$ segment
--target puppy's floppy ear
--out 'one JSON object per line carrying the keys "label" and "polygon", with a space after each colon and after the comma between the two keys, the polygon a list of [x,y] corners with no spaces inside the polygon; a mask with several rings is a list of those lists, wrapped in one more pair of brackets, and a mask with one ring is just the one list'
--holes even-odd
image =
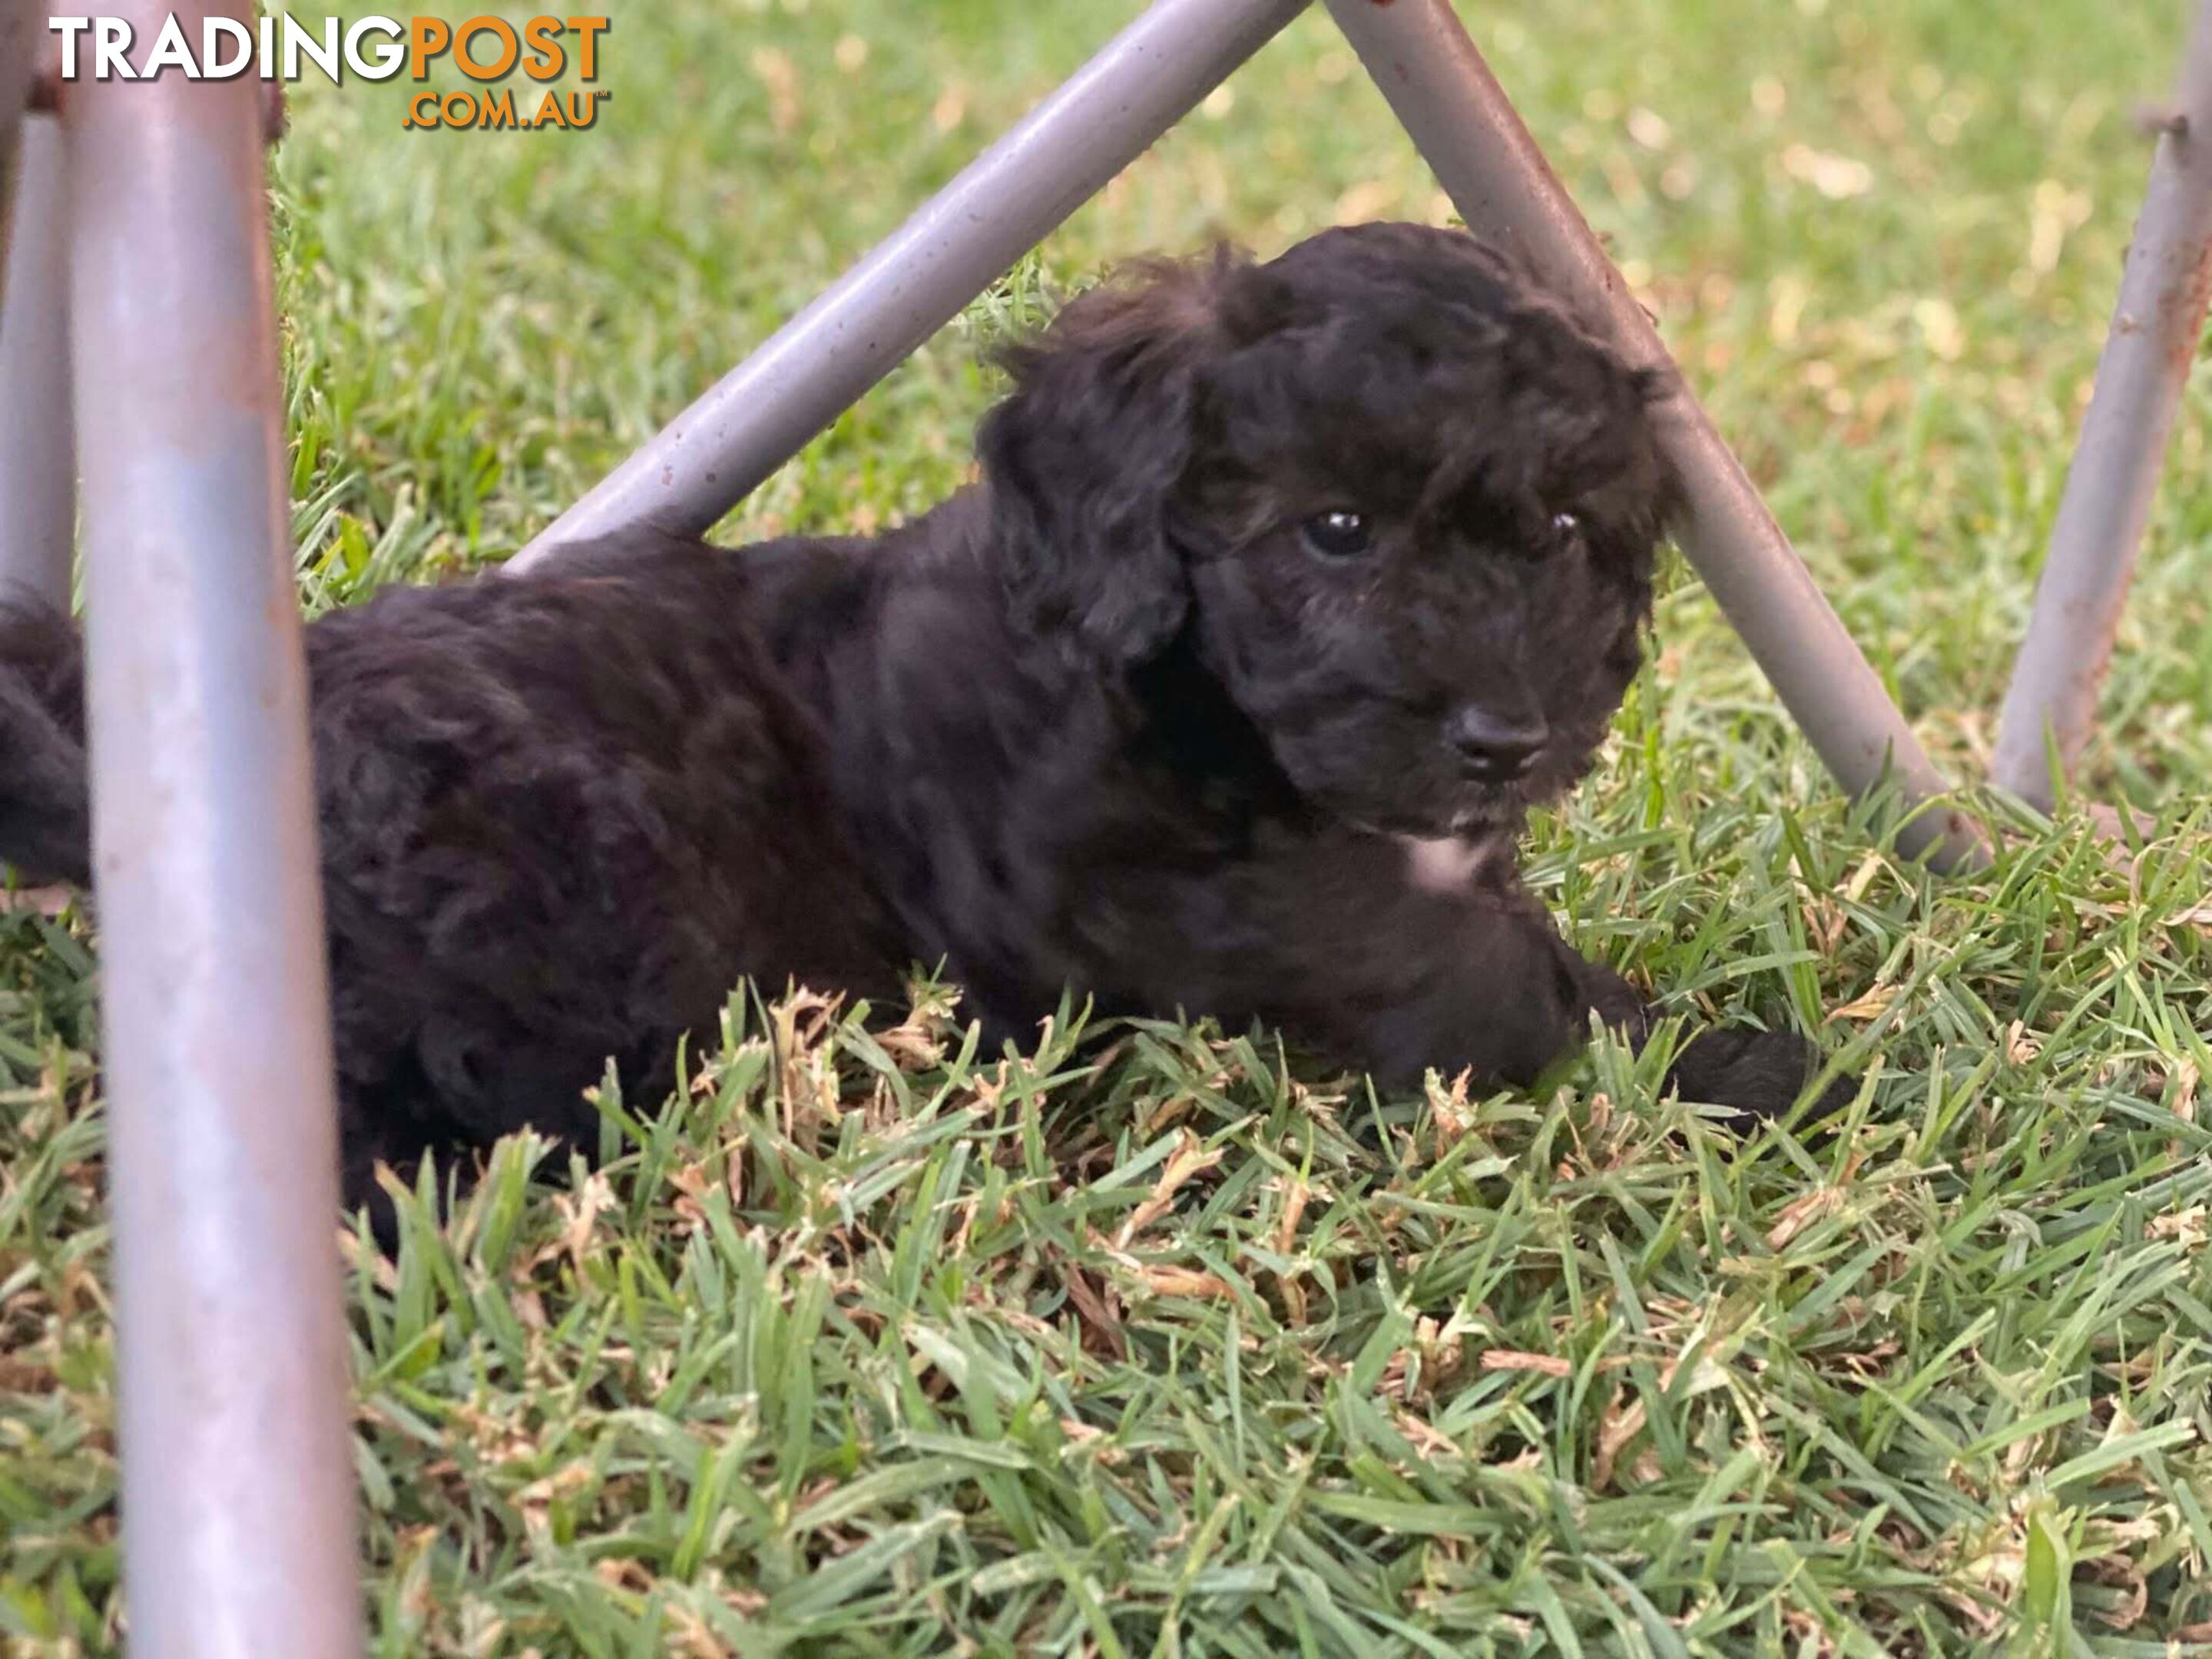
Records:
{"label": "puppy's floppy ear", "polygon": [[1182,623],[1190,596],[1170,527],[1176,489],[1191,459],[1201,379],[1227,343],[1218,298],[1239,264],[1224,254],[1203,264],[1141,264],[1069,302],[1042,335],[1003,354],[1015,387],[981,423],[977,448],[1008,558],[1008,579],[1018,624],[1038,636],[1057,635],[1117,663],[1136,662],[1166,644]]}

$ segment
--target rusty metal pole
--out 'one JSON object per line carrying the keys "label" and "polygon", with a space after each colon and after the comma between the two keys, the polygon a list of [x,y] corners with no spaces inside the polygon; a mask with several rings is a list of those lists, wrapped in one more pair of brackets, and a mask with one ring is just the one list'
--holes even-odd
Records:
{"label": "rusty metal pole", "polygon": [[[36,50],[42,9],[40,0],[0,0],[0,269],[4,269],[12,217],[10,209],[15,189],[18,147],[37,59]],[[4,287],[0,285],[0,301],[4,301]]]}
{"label": "rusty metal pole", "polygon": [[1991,775],[1998,786],[2046,810],[2053,804],[2057,786],[2050,762],[2054,747],[2061,775],[2070,775],[2093,727],[2100,690],[2174,420],[2212,295],[2212,0],[2200,0],[2174,106],[2163,122],[2144,202],[2125,260],[2116,309],[2051,535],[2030,623],[2002,707]]}
{"label": "rusty metal pole", "polygon": [[[1559,180],[1446,0],[1326,0],[1332,15],[1470,228],[1519,251],[1545,278],[1606,318],[1632,358],[1663,368],[1678,384],[1665,439],[1689,500],[1679,539],[1714,597],[1836,779],[1854,794],[1893,777],[1911,805],[1943,794],[1947,787],[1726,443],[1680,376],[1662,340]],[[1943,867],[1974,865],[1986,852],[1978,833],[1960,812],[1939,809],[1917,814],[1899,834],[1900,845]]]}
{"label": "rusty metal pole", "polygon": [[[337,1659],[362,1652],[339,1267],[334,1087],[300,621],[292,581],[276,327],[264,210],[263,107],[255,80],[194,81],[170,72],[154,81],[76,81],[63,102],[69,158],[76,428],[82,465],[95,887],[102,919],[104,1042],[115,1231],[123,1544],[131,1648],[137,1659]],[[211,11],[251,23],[250,0],[109,0],[145,53],[172,9],[193,40]]]}
{"label": "rusty metal pole", "polygon": [[0,291],[0,594],[11,588],[64,609],[70,600],[76,523],[76,468],[70,412],[66,290],[67,263],[61,135],[53,118],[37,115],[23,121],[12,235],[4,258],[4,291]]}

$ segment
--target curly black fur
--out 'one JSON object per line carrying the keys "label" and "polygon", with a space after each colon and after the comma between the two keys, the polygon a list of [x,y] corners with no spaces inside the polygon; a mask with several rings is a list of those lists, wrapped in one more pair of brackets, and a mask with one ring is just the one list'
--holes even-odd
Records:
{"label": "curly black fur", "polygon": [[[1013,387],[980,429],[981,483],[880,541],[783,539],[735,555],[650,534],[570,550],[531,576],[392,592],[312,626],[308,645],[349,1197],[364,1196],[373,1164],[528,1124],[574,1137],[592,1121],[580,1096],[610,1058],[649,1091],[740,977],[879,991],[913,962],[943,963],[996,1034],[1030,1028],[1072,986],[1109,1013],[1188,1012],[1276,1022],[1340,1060],[1402,1081],[1431,1066],[1526,1081],[1576,1042],[1593,1012],[1641,1034],[1646,1012],[1626,981],[1575,956],[1512,878],[1510,843],[1525,810],[1581,775],[1637,666],[1670,485],[1654,436],[1654,384],[1470,236],[1407,225],[1328,231],[1273,261],[1148,264],[1078,299],[1008,360]],[[0,629],[0,856],[80,883],[88,877],[76,642],[65,621],[17,608]],[[1677,1072],[1686,1091],[1750,1112],[1789,1106],[1807,1077],[1809,1050],[1794,1036],[1709,1033]],[[1468,723],[1516,732],[1531,752],[1517,777],[1468,760]]]}

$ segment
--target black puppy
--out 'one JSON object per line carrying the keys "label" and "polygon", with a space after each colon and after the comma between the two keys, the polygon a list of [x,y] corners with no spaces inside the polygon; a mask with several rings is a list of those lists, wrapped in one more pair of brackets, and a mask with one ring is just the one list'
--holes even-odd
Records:
{"label": "black puppy", "polygon": [[[1526,1081],[1578,1040],[1592,1011],[1640,1035],[1646,1011],[1626,981],[1575,956],[1513,879],[1511,843],[1526,811],[1582,774],[1637,666],[1669,485],[1653,438],[1654,384],[1466,234],[1375,224],[1322,234],[1269,264],[1149,264],[1083,296],[1009,359],[1014,386],[981,428],[981,483],[877,542],[787,539],[735,554],[650,534],[568,550],[532,575],[388,592],[311,628],[308,647],[349,1198],[366,1195],[374,1160],[482,1142],[526,1123],[590,1142],[593,1117],[579,1096],[611,1057],[647,1092],[666,1088],[678,1037],[708,1024],[740,977],[884,992],[911,962],[942,963],[995,1033],[1028,1029],[1072,986],[1108,1012],[1267,1018],[1340,1060],[1402,1081],[1431,1067]],[[64,619],[18,609],[0,634],[0,857],[80,883],[89,879],[77,641]],[[1812,1050],[1794,1035],[1708,1032],[1677,1067],[1686,1092],[1750,1113],[1788,1108],[1808,1076]]]}

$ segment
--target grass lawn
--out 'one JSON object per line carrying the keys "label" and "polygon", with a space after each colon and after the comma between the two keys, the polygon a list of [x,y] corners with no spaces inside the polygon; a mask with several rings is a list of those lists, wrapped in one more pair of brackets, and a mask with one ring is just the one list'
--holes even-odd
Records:
{"label": "grass lawn", "polygon": [[[1841,803],[1692,578],[1676,573],[1605,769],[1534,834],[1531,878],[1577,941],[1702,1018],[1796,1024],[1868,1077],[1839,1134],[1730,1142],[1656,1093],[1653,1067],[1602,1048],[1553,1094],[1390,1096],[1282,1061],[1272,1035],[1159,1025],[1122,1030],[1103,1066],[1071,1060],[1072,1018],[1018,1057],[975,1053],[945,993],[871,1018],[739,999],[677,1107],[608,1098],[602,1172],[510,1142],[468,1200],[410,1205],[397,1259],[346,1252],[374,1650],[383,1655],[2165,1653],[2212,1650],[2212,1133],[2197,1122],[2212,1022],[2212,491],[2203,488],[2212,405],[2200,373],[2180,423],[2087,781],[2154,818],[2130,871],[2103,858],[2077,811],[2023,831],[1987,877],[1938,882],[1882,850],[1879,817]],[[2166,88],[2189,9],[2178,1],[1508,0],[1465,9],[1498,69],[1935,755],[1961,776],[1981,769],[2149,156],[2130,109]],[[302,596],[310,607],[502,557],[902,215],[1135,9],[1119,0],[609,0],[600,125],[574,135],[403,132],[395,89],[302,84],[275,177]],[[118,1645],[111,1350],[88,928],[20,914],[0,921],[0,1635],[20,1655],[105,1654]],[[1268,252],[1334,219],[1439,215],[1434,186],[1326,26],[1310,16],[733,516],[726,534],[881,526],[952,489],[990,386],[977,345],[1114,258],[1232,236]]]}

